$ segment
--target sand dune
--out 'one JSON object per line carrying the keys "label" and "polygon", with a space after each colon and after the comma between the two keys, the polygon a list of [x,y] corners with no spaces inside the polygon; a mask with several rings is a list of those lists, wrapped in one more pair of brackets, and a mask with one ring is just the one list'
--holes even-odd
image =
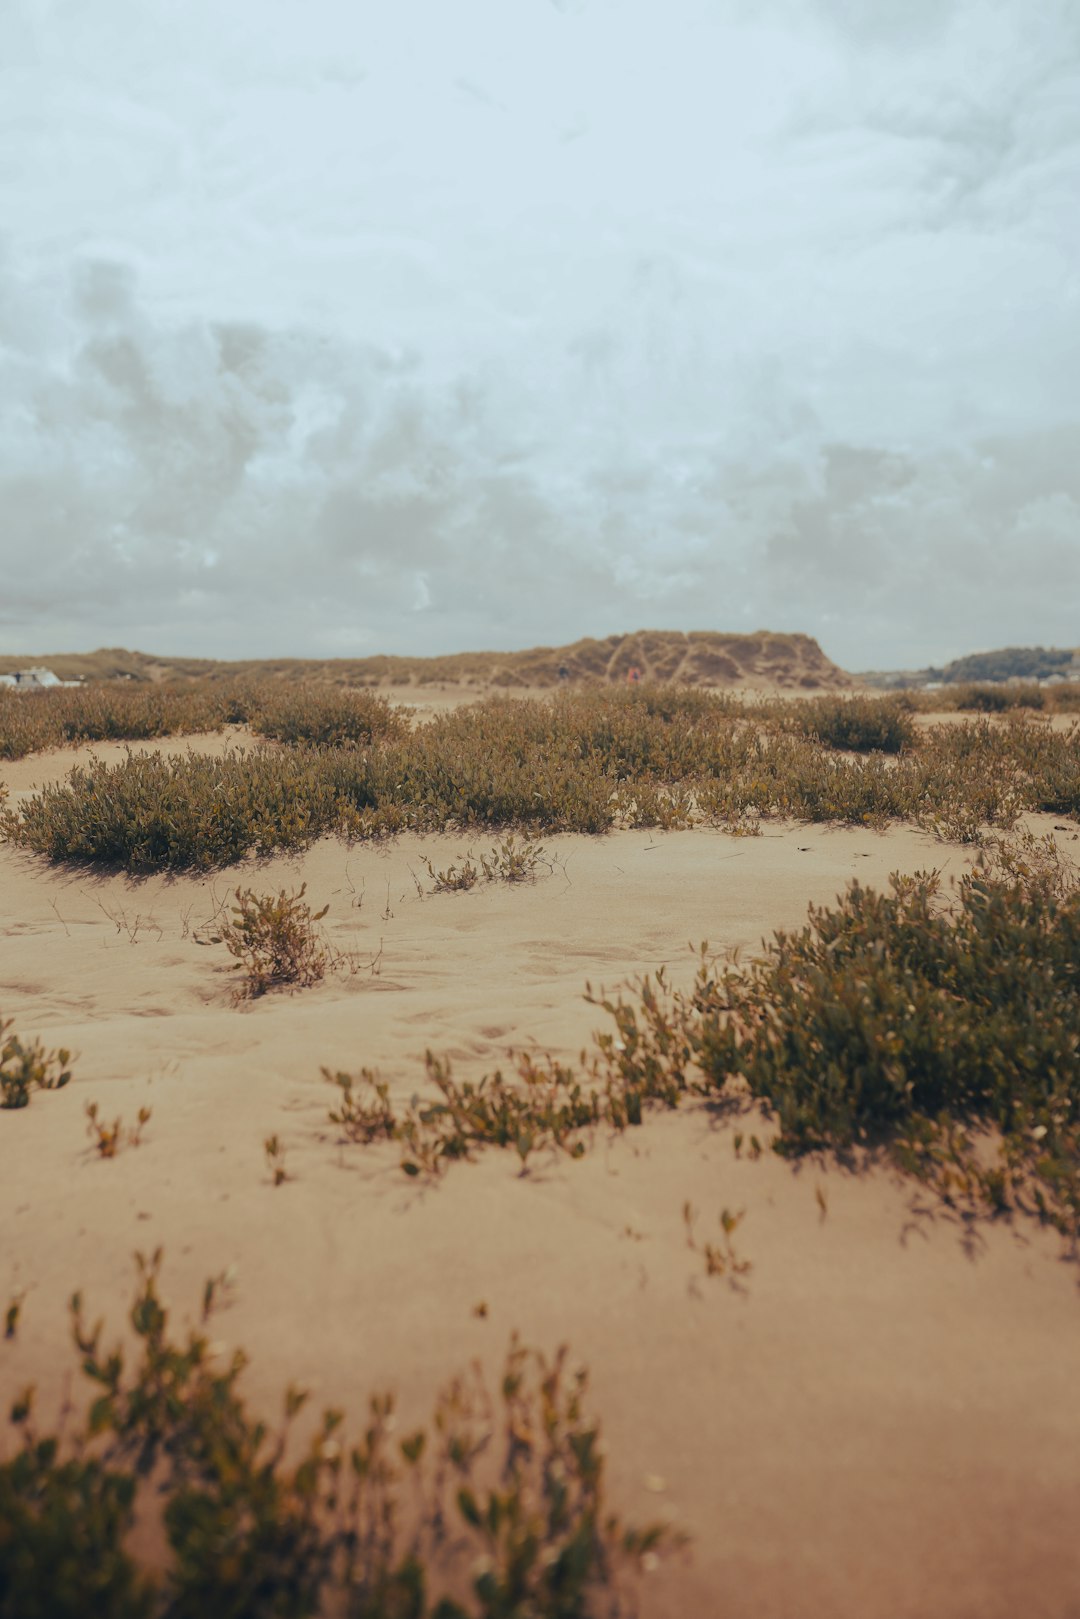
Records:
{"label": "sand dune", "polygon": [[676,681],[684,684],[792,691],[851,688],[852,679],[827,658],[814,638],[802,634],[652,631],[644,630],[600,639],[586,638],[564,646],[534,648],[516,652],[482,651],[428,657],[382,656],[325,660],[282,659],[229,661],[155,656],[115,648],[84,654],[0,656],[0,673],[33,665],[46,665],[63,679],[104,680],[119,678],[148,681],[249,678],[310,679],[381,687],[461,686],[474,693],[479,689],[551,688],[565,678],[574,683],[625,682],[634,669],[643,681]]}
{"label": "sand dune", "polygon": [[[679,982],[693,976],[692,942],[752,952],[772,929],[801,922],[808,901],[829,902],[851,877],[881,885],[893,869],[960,868],[964,855],[907,828],[878,833],[774,825],[757,840],[707,830],[548,839],[549,865],[534,884],[431,895],[424,857],[439,867],[484,839],[412,839],[350,849],[337,842],[214,877],[129,879],[58,870],[1,848],[0,1008],[24,1034],[79,1051],[74,1084],[0,1120],[0,1292],[28,1288],[19,1340],[0,1348],[0,1394],[35,1378],[47,1411],[71,1365],[64,1302],[80,1286],[92,1312],[119,1324],[132,1290],[131,1251],[165,1245],[167,1295],[193,1318],[206,1276],[237,1265],[236,1299],[215,1330],[253,1355],[248,1388],[274,1409],[290,1377],[357,1415],[370,1389],[394,1385],[405,1409],[424,1415],[444,1378],[477,1354],[495,1368],[512,1327],[543,1346],[566,1341],[589,1366],[609,1445],[612,1497],[633,1517],[668,1509],[695,1537],[692,1555],[652,1578],[643,1610],[654,1618],[829,1619],[997,1619],[1074,1614],[1080,1585],[1076,1274],[1053,1237],[1023,1224],[966,1226],[886,1172],[734,1156],[731,1128],[692,1108],[597,1145],[583,1161],[546,1160],[522,1177],[512,1156],[491,1152],[429,1186],[403,1177],[394,1148],[342,1147],[326,1113],[334,1097],[319,1068],[376,1067],[404,1099],[422,1083],[424,1049],[450,1055],[461,1077],[475,1077],[530,1043],[571,1060],[603,1019],[581,991],[666,964]],[[334,943],[356,960],[314,989],[235,1005],[227,953],[199,935],[239,880],[264,892],[306,881]],[[711,1224],[724,1206],[747,1211],[736,1242],[753,1267],[741,1292],[706,1274],[686,1243],[680,1209],[688,1198]],[[91,1155],[82,1108],[88,1099],[127,1119],[153,1108],[144,1144],[106,1163]],[[3,768],[14,793],[71,768],[70,751]],[[285,1141],[289,1182],[272,1187],[262,1145],[273,1131]]]}

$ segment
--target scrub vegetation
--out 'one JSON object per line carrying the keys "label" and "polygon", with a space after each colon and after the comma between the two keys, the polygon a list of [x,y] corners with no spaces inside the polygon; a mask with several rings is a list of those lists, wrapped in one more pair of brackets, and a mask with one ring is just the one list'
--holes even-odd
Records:
{"label": "scrub vegetation", "polygon": [[33,752],[101,741],[143,740],[221,731],[225,726],[245,724],[257,735],[282,742],[340,746],[369,742],[376,737],[403,736],[408,728],[407,720],[384,699],[372,693],[314,683],[296,684],[253,682],[162,684],[116,682],[27,692],[0,687],[0,759],[17,759]]}
{"label": "scrub vegetation", "polygon": [[734,699],[692,688],[642,687],[556,695],[551,701],[494,699],[450,712],[402,737],[390,708],[384,734],[314,747],[309,740],[212,756],[133,754],[113,765],[96,759],[0,813],[0,836],[53,860],[143,871],[226,866],[249,856],[302,848],[323,834],[358,840],[403,832],[600,833],[617,826],[674,828],[703,824],[751,834],[772,817],[879,827],[896,820],[911,820],[949,839],[974,843],[1011,826],[1025,809],[1080,817],[1080,724],[1055,730],[1038,716],[980,717],[915,733],[902,701],[894,697],[744,705]]}
{"label": "scrub vegetation", "polygon": [[[242,1391],[243,1351],[226,1356],[200,1331],[175,1334],[159,1288],[161,1249],[150,1258],[140,1255],[128,1343],[105,1348],[102,1322],[89,1326],[80,1294],[71,1299],[73,1347],[93,1396],[79,1416],[71,1406],[57,1432],[39,1429],[32,1387],[11,1404],[14,1445],[0,1447],[0,1619],[296,1619],[327,1613],[353,1619],[578,1619],[621,1613],[635,1576],[681,1540],[667,1525],[627,1526],[608,1506],[600,1429],[587,1410],[587,1375],[572,1366],[565,1348],[550,1358],[512,1339],[494,1391],[477,1367],[446,1385],[427,1425],[398,1431],[392,1394],[373,1395],[357,1436],[350,1439],[341,1409],[306,1419],[304,1390],[289,1386],[277,1426],[250,1413]],[[136,1526],[141,1547],[158,1538],[163,1550],[152,1571],[141,1564],[134,1548]],[[203,1293],[203,1322],[215,1309],[214,1282]]]}
{"label": "scrub vegetation", "polygon": [[256,998],[276,987],[304,988],[319,982],[333,963],[332,950],[316,925],[326,916],[329,906],[313,914],[305,899],[306,883],[296,894],[281,890],[278,895],[258,895],[253,891],[237,888],[230,916],[221,923],[220,935],[209,935],[210,943],[220,938],[243,975],[238,997]]}
{"label": "scrub vegetation", "polygon": [[772,1150],[791,1158],[814,1152],[887,1154],[897,1166],[928,1181],[948,1200],[962,1200],[993,1213],[1027,1209],[1075,1240],[1080,1229],[1080,881],[1053,844],[1028,837],[987,850],[974,870],[947,892],[935,872],[893,877],[885,894],[853,884],[833,907],[812,907],[803,930],[777,933],[760,958],[744,967],[712,961],[705,946],[692,990],[675,992],[662,971],[619,997],[595,999],[612,1021],[576,1069],[530,1052],[518,1055],[516,1075],[457,1082],[447,1062],[427,1054],[427,1094],[395,1109],[388,1086],[371,1072],[326,1074],[342,1094],[330,1116],[348,1141],[396,1140],[408,1175],[433,1174],[487,1146],[509,1148],[525,1163],[533,1152],[555,1149],[580,1158],[599,1130],[621,1131],[641,1123],[647,1113],[695,1099],[732,1115],[756,1101],[776,1127]]}

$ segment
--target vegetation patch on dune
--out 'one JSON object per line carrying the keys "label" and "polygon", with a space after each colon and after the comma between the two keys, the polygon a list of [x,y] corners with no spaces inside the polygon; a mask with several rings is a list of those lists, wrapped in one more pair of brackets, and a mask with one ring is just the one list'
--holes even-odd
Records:
{"label": "vegetation patch on dune", "polygon": [[246,724],[258,735],[282,742],[329,746],[350,746],[382,737],[403,737],[410,727],[406,716],[376,694],[315,683],[288,684],[263,680],[224,683],[150,684],[103,683],[71,688],[50,688],[30,693],[0,687],[0,759],[16,759],[38,751],[101,741],[147,740],[221,731],[227,725]]}
{"label": "vegetation patch on dune", "polygon": [[488,1146],[512,1149],[524,1164],[533,1152],[554,1148],[580,1158],[598,1129],[625,1130],[658,1108],[674,1108],[690,1097],[732,1111],[754,1098],[778,1126],[772,1148],[791,1157],[814,1151],[885,1150],[899,1166],[930,1181],[948,1198],[963,1196],[997,1212],[1026,1207],[1072,1236],[1080,1234],[1080,882],[1052,844],[1028,838],[990,852],[948,893],[934,872],[894,878],[887,893],[852,885],[834,907],[813,907],[802,931],[777,933],[760,958],[746,966],[715,964],[706,951],[691,992],[674,992],[664,974],[642,980],[632,992],[595,1001],[613,1020],[576,1068],[533,1053],[519,1054],[516,1077],[497,1071],[477,1081],[456,1082],[447,1063],[427,1055],[428,1093],[398,1110],[377,1074],[326,1073],[342,1094],[330,1117],[352,1141],[395,1140],[408,1174],[433,1173]]}
{"label": "vegetation patch on dune", "polygon": [[1080,887],[1051,844],[1030,841],[985,860],[947,895],[935,873],[895,878],[884,895],[853,884],[836,907],[813,907],[802,931],[777,934],[765,956],[745,969],[702,970],[692,997],[677,1009],[707,1091],[722,1096],[735,1084],[766,1104],[779,1126],[776,1150],[795,1155],[811,1150],[887,1146],[899,1164],[933,1180],[941,1190],[982,1198],[995,1210],[1027,1205],[1073,1234],[1080,1226]]}
{"label": "vegetation patch on dune", "polygon": [[217,757],[133,755],[113,766],[96,760],[0,814],[0,835],[53,860],[109,865],[139,871],[228,865],[248,855],[300,848],[322,834],[364,839],[411,831],[603,832],[614,826],[675,828],[704,823],[751,834],[772,816],[879,827],[892,820],[912,820],[947,838],[977,842],[990,830],[1008,829],[1024,809],[1080,816],[1080,750],[1077,726],[1063,733],[1032,717],[933,727],[909,744],[908,716],[894,698],[745,707],[732,699],[686,688],[653,687],[561,695],[550,701],[498,699],[453,711],[407,735],[351,736],[347,745],[263,747]]}

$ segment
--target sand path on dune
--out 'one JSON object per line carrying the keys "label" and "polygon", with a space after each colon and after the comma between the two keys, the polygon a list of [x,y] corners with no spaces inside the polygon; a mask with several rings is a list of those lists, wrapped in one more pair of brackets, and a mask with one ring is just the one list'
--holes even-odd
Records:
{"label": "sand path on dune", "polygon": [[[215,1335],[252,1353],[247,1388],[273,1411],[290,1378],[360,1418],[369,1391],[393,1385],[406,1421],[426,1419],[434,1391],[475,1355],[496,1369],[513,1327],[540,1346],[566,1341],[592,1371],[593,1403],[606,1426],[613,1500],[633,1518],[669,1509],[696,1537],[692,1558],[655,1577],[644,1606],[653,1619],[827,1615],[832,1619],[997,1619],[1075,1614],[1080,1597],[1080,1422],[1077,1277],[1055,1239],[1028,1225],[967,1227],[888,1174],[734,1156],[731,1128],[693,1107],[597,1145],[584,1161],[544,1160],[522,1177],[512,1156],[491,1152],[429,1187],[402,1176],[395,1148],[342,1147],[326,1113],[334,1097],[319,1068],[377,1068],[401,1098],[422,1085],[424,1050],[450,1055],[459,1077],[477,1077],[530,1043],[572,1060],[604,1018],[581,994],[665,964],[680,984],[694,974],[693,943],[753,951],[774,928],[795,925],[853,878],[881,886],[893,869],[963,868],[964,854],[914,832],[772,826],[757,840],[706,830],[544,839],[550,863],[533,883],[434,895],[425,866],[490,848],[491,838],[424,839],[348,849],[337,841],[212,877],[130,879],[55,868],[0,846],[0,1009],[24,1035],[79,1051],[73,1085],[0,1118],[0,1300],[27,1288],[19,1339],[0,1348],[0,1396],[35,1378],[46,1412],[71,1365],[64,1301],[79,1286],[91,1312],[119,1325],[133,1289],[132,1250],[165,1245],[165,1289],[180,1319],[196,1319],[204,1278],[236,1264],[235,1302],[215,1321]],[[235,1005],[227,953],[199,936],[239,880],[264,892],[305,883],[335,945],[355,962],[312,990]],[[690,1200],[706,1233],[724,1207],[747,1210],[735,1243],[752,1265],[743,1293],[709,1277],[686,1244],[681,1209]],[[128,1120],[152,1107],[144,1144],[106,1163],[91,1155],[82,1107],[88,1099]],[[63,771],[54,757],[3,767],[14,792]],[[269,1133],[283,1138],[291,1180],[274,1189],[262,1153]]]}

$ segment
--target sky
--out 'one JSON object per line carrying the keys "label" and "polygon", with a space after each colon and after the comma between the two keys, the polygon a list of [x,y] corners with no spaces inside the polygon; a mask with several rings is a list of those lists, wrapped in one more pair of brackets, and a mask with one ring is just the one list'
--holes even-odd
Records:
{"label": "sky", "polygon": [[807,632],[846,669],[914,667],[1001,645],[1080,644],[1080,9],[1067,0],[446,0],[3,0],[0,20],[0,651],[39,653],[109,646],[210,657],[351,656],[551,645],[642,628]]}

